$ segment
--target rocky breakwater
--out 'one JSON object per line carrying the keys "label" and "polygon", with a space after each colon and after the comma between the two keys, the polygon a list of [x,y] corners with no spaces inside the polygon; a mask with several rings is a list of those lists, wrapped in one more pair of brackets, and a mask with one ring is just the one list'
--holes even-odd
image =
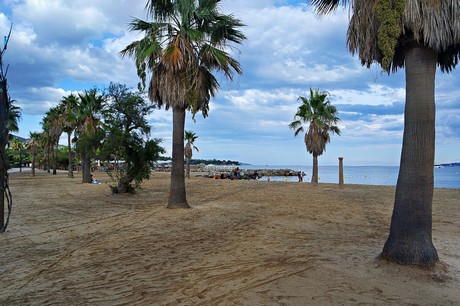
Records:
{"label": "rocky breakwater", "polygon": [[[282,176],[297,176],[299,172],[291,169],[239,169],[238,174],[239,172],[238,179],[248,180],[251,179],[258,179],[263,177]],[[220,179],[235,179],[234,170],[236,168],[230,169],[217,169],[209,170],[209,174],[204,176],[209,178]]]}

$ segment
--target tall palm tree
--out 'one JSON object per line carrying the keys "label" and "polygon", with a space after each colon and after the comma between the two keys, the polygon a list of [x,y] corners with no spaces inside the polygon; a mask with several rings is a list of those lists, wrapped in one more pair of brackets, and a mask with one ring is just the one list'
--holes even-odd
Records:
{"label": "tall palm tree", "polygon": [[72,143],[71,138],[72,134],[76,128],[78,121],[77,115],[77,111],[79,100],[78,96],[74,95],[75,94],[70,94],[70,95],[63,97],[61,101],[60,106],[63,118],[63,132],[67,133],[68,141],[68,178],[74,178],[73,169],[73,164]]}
{"label": "tall palm tree", "polygon": [[101,124],[99,117],[104,106],[105,100],[105,96],[101,94],[100,95],[96,89],[92,89],[79,94],[79,98],[80,102],[78,106],[78,125],[76,129],[77,139],[78,137],[77,145],[77,149],[80,153],[82,158],[82,183],[91,183],[91,155],[96,148],[100,146],[100,142],[103,135],[100,128]]}
{"label": "tall palm tree", "polygon": [[36,158],[40,144],[40,137],[41,137],[40,133],[34,132],[30,132],[29,136],[30,138],[29,143],[28,141],[27,147],[29,151],[32,156],[32,176],[35,177]]}
{"label": "tall palm tree", "polygon": [[242,71],[239,62],[232,58],[226,50],[232,43],[239,44],[245,39],[244,34],[237,29],[244,25],[231,15],[225,15],[219,12],[218,6],[221,0],[172,0],[156,1],[148,0],[146,7],[148,14],[155,20],[151,22],[135,19],[131,22],[131,30],[145,33],[143,38],[130,44],[121,51],[121,55],[133,57],[141,80],[141,89],[145,84],[146,73],[150,71],[152,76],[148,88],[149,99],[160,107],[164,105],[166,109],[173,108],[173,139],[171,181],[168,203],[168,208],[189,208],[186,197],[184,170],[184,128],[186,111],[190,110],[194,116],[199,111],[206,117],[208,112],[210,98],[214,96],[219,86],[218,82],[213,73],[222,72],[227,79],[232,80],[235,72],[241,75]]}
{"label": "tall palm tree", "polygon": [[311,183],[318,184],[318,156],[322,155],[326,148],[326,144],[330,142],[330,137],[329,132],[335,133],[340,135],[340,128],[336,125],[340,120],[337,116],[338,113],[336,107],[333,106],[327,98],[329,93],[325,92],[321,92],[321,94],[317,88],[314,92],[310,87],[310,96],[309,98],[301,96],[297,99],[303,103],[299,107],[294,117],[294,121],[289,124],[290,129],[295,130],[294,134],[295,136],[304,131],[304,124],[308,124],[309,127],[304,139],[307,150],[313,157],[313,170]]}
{"label": "tall palm tree", "polygon": [[185,131],[185,139],[187,142],[184,149],[186,161],[186,168],[187,178],[190,178],[190,161],[193,155],[193,149],[194,149],[198,152],[199,152],[198,148],[194,145],[194,143],[198,137],[194,132],[190,131]]}
{"label": "tall palm tree", "polygon": [[46,114],[44,121],[44,127],[45,127],[49,137],[51,151],[52,155],[53,165],[53,175],[57,175],[57,153],[59,145],[59,140],[61,135],[63,131],[63,116],[62,109],[58,106],[51,108]]}
{"label": "tall palm tree", "polygon": [[405,67],[406,77],[406,100],[403,142],[399,172],[389,235],[382,252],[382,257],[403,264],[431,265],[439,260],[436,250],[432,242],[432,203],[434,183],[433,172],[435,145],[435,76],[437,64],[445,72],[449,72],[457,66],[460,55],[460,5],[458,1],[421,0],[348,0],[312,0],[311,2],[320,14],[326,14],[334,10],[341,4],[350,4],[352,13],[347,34],[348,49],[353,53],[358,53],[363,65],[369,66],[374,62],[381,64],[382,68],[389,73]]}
{"label": "tall palm tree", "polygon": [[50,122],[46,118],[48,117],[44,116],[41,123],[43,131],[41,134],[41,143],[43,147],[44,151],[44,170],[45,170],[49,173],[50,173],[51,165],[50,157],[51,153],[52,142],[52,138],[50,130],[51,130],[51,126]]}

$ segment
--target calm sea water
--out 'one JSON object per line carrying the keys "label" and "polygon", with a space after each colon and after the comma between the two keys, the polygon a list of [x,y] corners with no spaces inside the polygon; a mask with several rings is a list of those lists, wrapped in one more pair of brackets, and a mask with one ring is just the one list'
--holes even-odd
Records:
{"label": "calm sea water", "polygon": [[[399,169],[397,166],[344,166],[344,178],[345,184],[385,185],[392,186],[396,186]],[[435,188],[460,188],[460,167],[443,167],[443,168],[434,168]],[[288,165],[289,166],[263,165],[242,165],[240,169],[291,169],[297,171],[303,171],[306,175],[303,182],[311,182],[312,166]],[[338,183],[338,166],[319,166],[319,182],[326,183]],[[297,182],[298,180],[296,176],[291,177],[271,177],[271,181],[288,181]],[[268,180],[264,176],[261,180]]]}

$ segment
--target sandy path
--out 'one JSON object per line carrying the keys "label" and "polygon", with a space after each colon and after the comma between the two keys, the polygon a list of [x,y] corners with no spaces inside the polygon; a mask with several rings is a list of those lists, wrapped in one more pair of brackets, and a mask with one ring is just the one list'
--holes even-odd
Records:
{"label": "sandy path", "polygon": [[[439,189],[435,191],[434,208],[434,241],[442,262],[432,269],[399,266],[376,259],[387,236],[395,188],[374,186],[348,186],[341,191],[335,185],[321,184],[315,188],[308,184],[276,182],[234,181],[194,178],[187,181],[188,200],[193,210],[170,210],[165,208],[170,175],[163,173],[156,173],[137,195],[111,195],[107,184],[97,185],[80,184],[80,179],[67,179],[65,172],[54,176],[39,172],[37,178],[31,178],[29,173],[13,173],[9,178],[14,197],[14,208],[8,232],[1,235],[2,255],[0,259],[0,274],[2,278],[0,305],[38,304],[55,305],[112,305],[116,304],[167,305],[304,305],[337,304],[451,305],[460,304],[460,189]],[[106,175],[97,172],[94,178],[104,182],[109,181]]]}

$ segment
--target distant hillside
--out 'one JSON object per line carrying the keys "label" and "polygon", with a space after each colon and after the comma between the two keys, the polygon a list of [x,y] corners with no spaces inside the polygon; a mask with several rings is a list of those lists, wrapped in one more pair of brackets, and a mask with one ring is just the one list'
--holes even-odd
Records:
{"label": "distant hillside", "polygon": [[447,167],[460,167],[460,162],[453,162],[455,163],[444,164],[440,164],[440,166]]}
{"label": "distant hillside", "polygon": [[29,139],[24,138],[19,136],[13,135],[12,136],[13,139],[16,138],[21,142],[27,142]]}
{"label": "distant hillside", "polygon": [[[213,160],[196,159],[192,159],[190,162],[191,165],[196,165],[203,164],[207,165],[211,164],[216,165],[240,165],[242,164],[238,161],[224,160],[211,159]],[[166,157],[162,156],[157,160],[162,161],[171,161],[171,159],[170,157]]]}

